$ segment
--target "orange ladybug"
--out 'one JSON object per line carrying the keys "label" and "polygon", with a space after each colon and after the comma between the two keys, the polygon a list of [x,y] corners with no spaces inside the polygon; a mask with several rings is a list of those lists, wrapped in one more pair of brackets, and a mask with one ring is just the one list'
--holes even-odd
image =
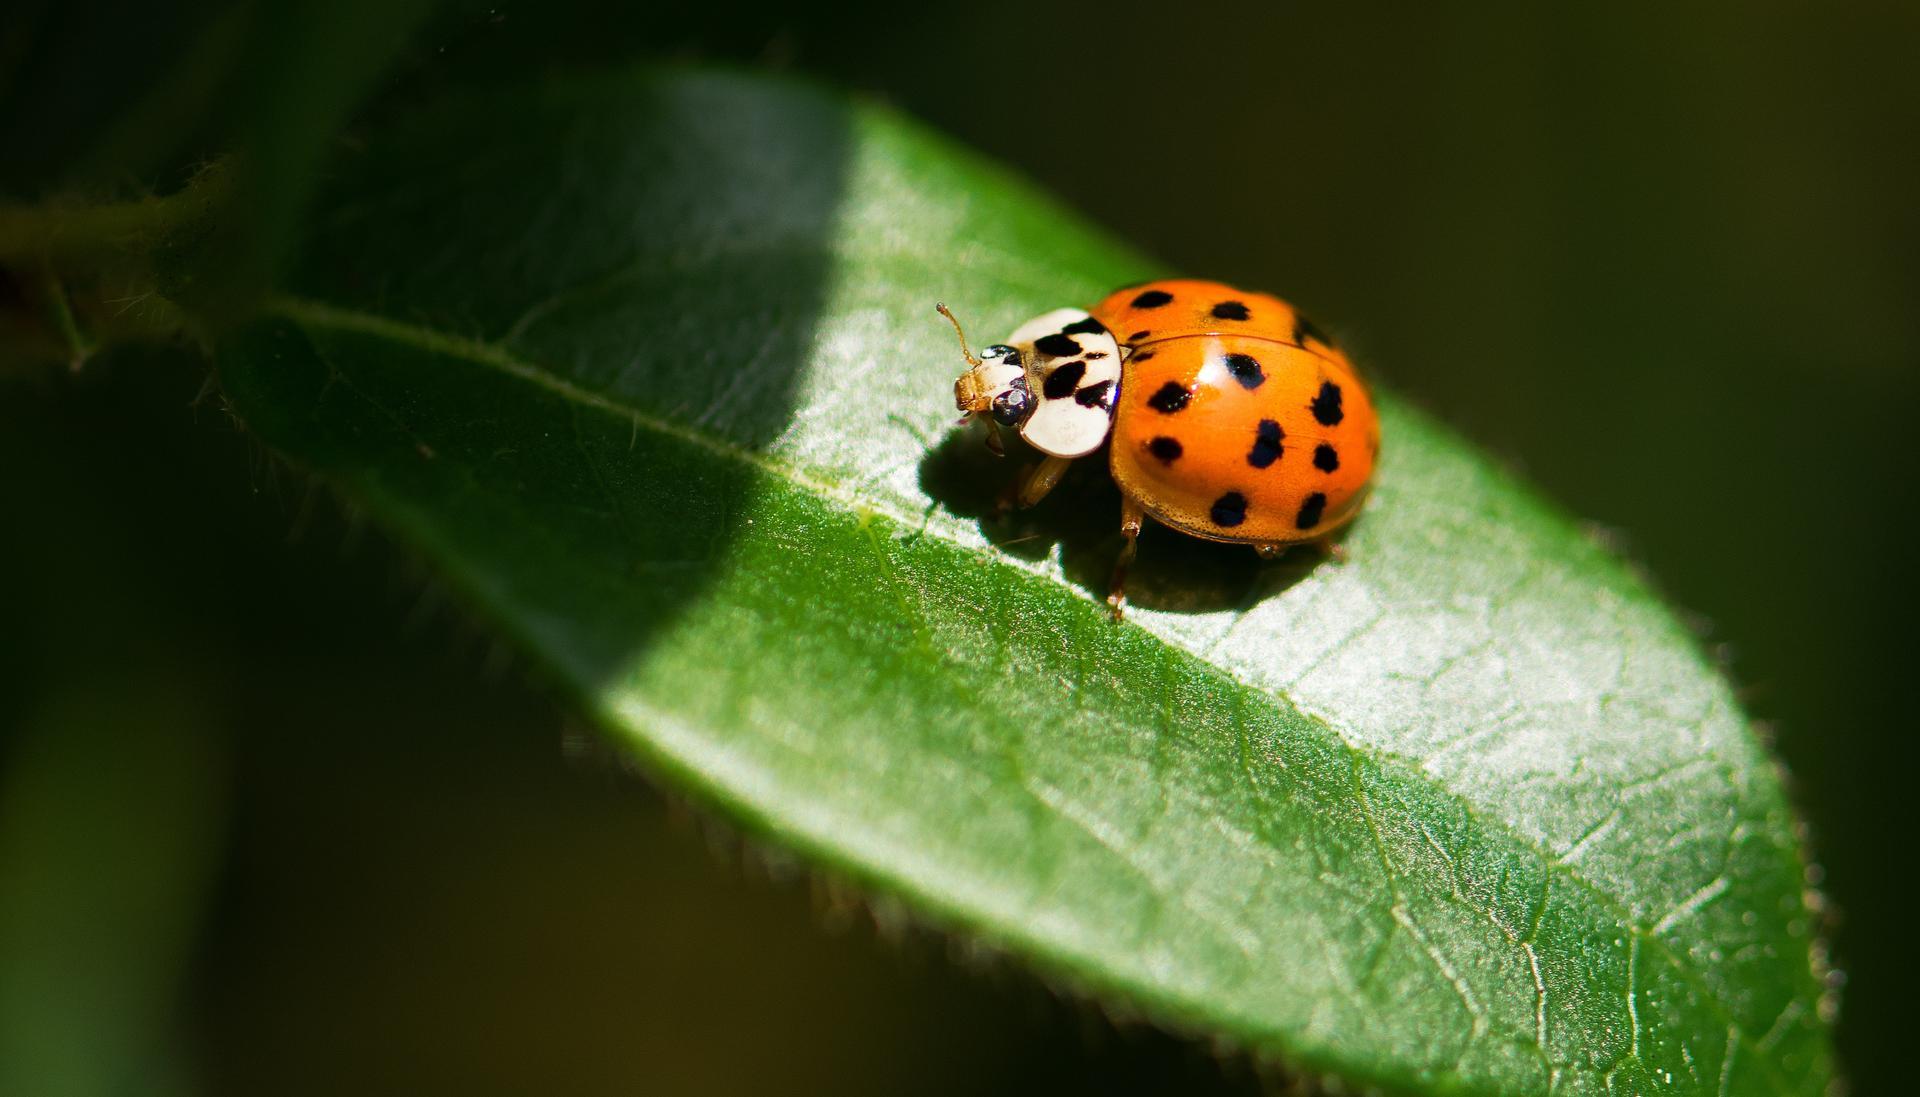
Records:
{"label": "orange ladybug", "polygon": [[[989,426],[989,446],[999,453],[998,426],[1012,427],[1046,456],[1014,485],[1008,500],[1025,508],[1045,497],[1073,460],[1108,444],[1110,469],[1123,497],[1121,529],[1126,541],[1115,568],[1109,600],[1117,614],[1123,601],[1125,575],[1146,517],[1195,537],[1250,545],[1269,559],[1302,542],[1329,546],[1328,537],[1355,517],[1365,500],[1379,448],[1379,424],[1370,396],[1353,363],[1318,328],[1282,299],[1209,281],[1176,279],[1118,289],[1089,312],[1066,308],[1043,314],[976,358],[960,337],[969,368],[954,386],[957,408]],[[938,309],[960,328],[944,305]]]}

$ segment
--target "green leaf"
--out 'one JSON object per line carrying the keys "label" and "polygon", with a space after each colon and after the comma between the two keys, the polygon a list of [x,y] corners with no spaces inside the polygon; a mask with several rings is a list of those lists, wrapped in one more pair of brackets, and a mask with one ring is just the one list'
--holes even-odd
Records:
{"label": "green leaf", "polygon": [[1689,636],[1621,563],[1512,479],[1386,392],[1380,484],[1342,563],[1260,565],[1251,552],[1149,531],[1127,622],[1111,623],[1099,601],[1119,508],[1096,461],[1030,515],[1002,524],[980,517],[1014,468],[951,430],[956,348],[930,305],[949,300],[987,342],[1038,310],[1090,300],[1153,269],[997,170],[884,110],[745,75],[632,74],[463,93],[373,127],[335,172],[291,293],[220,353],[232,405],[271,446],[325,476],[438,566],[653,769],[763,832],[1070,981],[1312,1072],[1414,1093],[1820,1093],[1832,1076],[1821,977],[1793,821],[1773,765]]}
{"label": "green leaf", "polygon": [[180,981],[219,851],[223,786],[217,740],[208,727],[209,706],[193,667],[175,667],[163,678],[150,667],[105,669],[80,683],[62,682],[12,732],[0,761],[0,877],[8,900],[0,912],[0,1092],[66,1097],[108,1093],[187,1094],[191,1091],[174,1037]]}

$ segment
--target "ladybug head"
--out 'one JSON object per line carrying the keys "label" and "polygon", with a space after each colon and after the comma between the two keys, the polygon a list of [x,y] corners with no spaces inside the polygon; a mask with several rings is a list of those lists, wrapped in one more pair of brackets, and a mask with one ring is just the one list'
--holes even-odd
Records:
{"label": "ladybug head", "polygon": [[951,321],[960,336],[962,351],[970,367],[957,379],[954,387],[956,407],[970,418],[981,418],[989,424],[988,445],[996,454],[1002,452],[997,427],[1020,428],[1035,409],[1036,402],[1029,388],[1021,353],[1017,348],[1005,345],[990,346],[977,357],[968,348],[958,321],[943,304],[936,308]]}
{"label": "ladybug head", "polygon": [[982,360],[977,360],[955,383],[956,409],[966,413],[990,416],[1001,426],[1018,427],[1032,410],[1034,402],[1017,349],[1002,345],[986,348]]}

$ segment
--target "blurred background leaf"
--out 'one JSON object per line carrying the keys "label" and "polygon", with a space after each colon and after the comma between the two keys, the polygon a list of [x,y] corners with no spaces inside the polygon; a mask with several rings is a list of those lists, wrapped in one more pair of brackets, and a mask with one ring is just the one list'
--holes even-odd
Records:
{"label": "blurred background leaf", "polygon": [[[1175,266],[1269,285],[1332,320],[1372,368],[1514,462],[1572,511],[1608,522],[1728,659],[1755,715],[1774,722],[1840,912],[1835,943],[1852,976],[1839,1035],[1857,1089],[1873,1093],[1898,1079],[1897,875],[1884,871],[1884,836],[1899,833],[1903,646],[1914,580],[1901,561],[1914,501],[1901,447],[1916,385],[1920,157],[1905,140],[1920,105],[1906,51],[1916,32],[1914,8],[1885,0],[1820,11],[1783,3],[1585,12],[1505,2],[1446,12],[1200,4],[1173,27],[1146,5],[1043,9],[988,2],[961,15],[856,5],[800,14],[757,4],[717,4],[665,14],[612,5],[479,6],[441,11],[370,90],[373,110],[481,72],[505,75],[662,55],[718,57],[813,71],[880,92],[1022,170]],[[285,695],[308,675],[259,676],[262,667],[335,653],[327,682],[352,682],[345,651],[406,616],[393,593],[368,595],[312,544],[277,547],[295,505],[249,494],[244,450],[185,429],[173,449],[120,448],[131,425],[187,401],[196,384],[148,389],[143,414],[73,421],[91,434],[77,451],[152,472],[146,495],[175,507],[143,529],[181,533],[190,520],[210,532],[198,552],[228,567],[170,573],[202,616],[221,591],[271,609],[234,628],[251,634],[307,605],[299,644],[243,646],[231,660]],[[194,44],[220,10],[89,7],[51,36],[39,7],[16,8],[0,30],[0,106],[8,192],[32,199],[59,187],[161,189],[225,147],[218,140],[67,173],[113,122],[135,116],[162,72],[198,72]],[[1115,79],[983,79],[979,64],[1057,42],[1132,60]],[[1245,168],[1186,171],[1180,156],[1208,132],[1233,136]],[[381,724],[378,710],[340,711],[341,726],[378,741],[425,733],[424,721]],[[302,871],[292,860],[257,859],[228,869],[241,881]],[[8,405],[36,418],[54,397],[8,384]],[[386,653],[414,667],[448,644],[436,636]],[[10,738],[33,692],[21,684],[3,697]],[[357,805],[323,797],[314,810],[349,819]],[[422,1064],[444,1045],[395,1043]],[[104,382],[83,385],[73,400],[107,401]],[[1085,133],[1123,152],[1090,159]],[[264,844],[278,831],[258,817],[245,822]],[[373,960],[346,946],[339,971]],[[362,892],[370,910],[400,900]],[[360,578],[389,573],[362,558]]]}
{"label": "blurred background leaf", "polygon": [[0,743],[0,1092],[57,1096],[114,1093],[195,1093],[178,1016],[209,897],[209,885],[223,859],[228,781],[225,716],[234,686],[181,602],[165,547],[131,536],[118,471],[83,452],[49,462],[64,443],[44,404],[21,416],[10,401],[0,421],[0,461],[9,468],[37,467],[39,476],[0,479],[0,504],[11,517],[0,562],[9,575],[0,725],[8,730]]}

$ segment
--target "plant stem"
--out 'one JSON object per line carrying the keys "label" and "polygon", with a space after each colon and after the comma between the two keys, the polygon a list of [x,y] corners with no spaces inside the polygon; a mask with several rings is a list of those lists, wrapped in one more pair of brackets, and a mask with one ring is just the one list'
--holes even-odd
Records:
{"label": "plant stem", "polygon": [[64,272],[147,255],[160,243],[200,220],[225,201],[231,190],[233,171],[231,161],[222,159],[203,168],[182,190],[167,196],[87,205],[59,199],[36,205],[0,205],[0,265],[20,270],[35,261]]}
{"label": "plant stem", "polygon": [[163,251],[177,249],[211,227],[233,192],[233,162],[221,159],[200,170],[184,188],[169,196],[90,204],[60,198],[35,205],[0,205],[0,283],[15,286],[20,296],[12,302],[0,297],[0,318],[12,333],[8,358],[43,365],[59,363],[78,370],[98,348],[120,342],[168,340],[195,332],[194,318],[164,293],[156,261]]}
{"label": "plant stem", "polygon": [[78,326],[65,288],[58,275],[49,270],[43,275],[43,289],[48,309],[57,332],[64,340],[71,354],[69,366],[76,371],[81,368],[89,354],[90,349]]}

